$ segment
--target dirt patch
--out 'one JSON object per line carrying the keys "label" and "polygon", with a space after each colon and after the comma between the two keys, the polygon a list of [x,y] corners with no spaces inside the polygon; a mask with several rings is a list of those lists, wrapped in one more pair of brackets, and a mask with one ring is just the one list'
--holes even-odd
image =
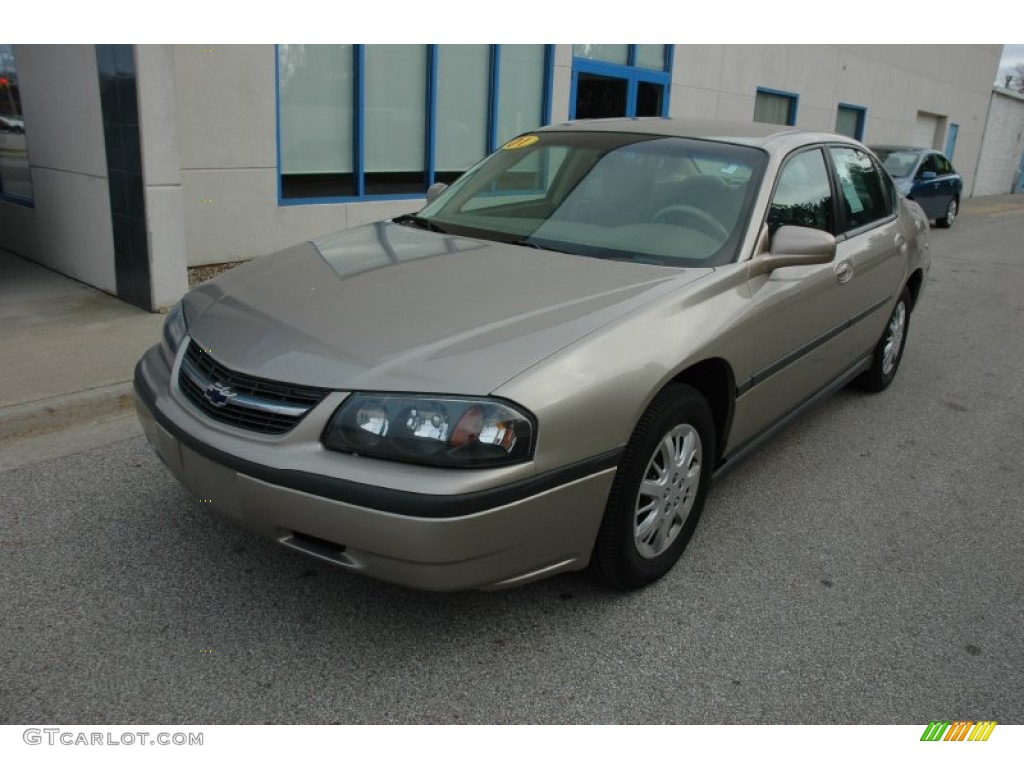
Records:
{"label": "dirt patch", "polygon": [[219,275],[224,272],[246,262],[244,261],[234,261],[225,263],[197,266],[188,268],[188,280],[189,290],[202,283]]}

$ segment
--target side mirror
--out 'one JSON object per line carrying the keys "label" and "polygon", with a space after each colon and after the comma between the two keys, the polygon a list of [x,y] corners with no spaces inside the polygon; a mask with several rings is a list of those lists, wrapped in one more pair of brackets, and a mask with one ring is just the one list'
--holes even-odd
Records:
{"label": "side mirror", "polygon": [[936,178],[937,174],[933,171],[924,171],[918,176],[922,180],[931,180]]}
{"label": "side mirror", "polygon": [[829,233],[820,230],[795,226],[781,226],[774,235],[769,253],[755,258],[749,264],[749,277],[772,272],[776,269],[789,266],[801,266],[831,263],[836,251],[836,238]]}
{"label": "side mirror", "polygon": [[436,182],[429,187],[426,193],[426,202],[430,203],[442,194],[448,187],[448,185],[442,182]]}

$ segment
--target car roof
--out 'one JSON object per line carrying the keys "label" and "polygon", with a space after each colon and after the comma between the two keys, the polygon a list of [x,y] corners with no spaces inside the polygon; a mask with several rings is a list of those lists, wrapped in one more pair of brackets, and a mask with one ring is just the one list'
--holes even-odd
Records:
{"label": "car roof", "polygon": [[933,152],[937,154],[941,154],[938,151],[931,148],[905,145],[885,145],[873,144],[869,147],[874,150],[884,150],[892,152],[896,151],[915,152],[921,153],[928,152]]}
{"label": "car roof", "polygon": [[569,121],[551,125],[539,129],[534,132],[583,131],[634,133],[714,140],[785,151],[800,145],[823,142],[839,142],[859,144],[855,139],[834,133],[808,131],[785,126],[763,123],[675,118],[644,117],[640,118],[612,118]]}

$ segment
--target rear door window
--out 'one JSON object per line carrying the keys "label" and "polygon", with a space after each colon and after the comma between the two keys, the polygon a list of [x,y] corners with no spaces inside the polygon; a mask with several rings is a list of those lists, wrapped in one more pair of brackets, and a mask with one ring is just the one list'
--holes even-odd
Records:
{"label": "rear door window", "polygon": [[847,232],[869,226],[890,217],[893,213],[892,198],[887,192],[887,187],[881,171],[868,154],[852,147],[832,146],[829,150],[835,168],[838,192],[839,208],[842,218],[842,231]]}

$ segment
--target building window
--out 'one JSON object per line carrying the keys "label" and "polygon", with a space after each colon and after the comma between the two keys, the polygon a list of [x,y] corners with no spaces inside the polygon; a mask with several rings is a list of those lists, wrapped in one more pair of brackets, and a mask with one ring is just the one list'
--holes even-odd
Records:
{"label": "building window", "polygon": [[354,59],[353,45],[282,46],[278,50],[280,174],[283,197],[314,197],[351,196],[355,194],[354,159],[355,155]]}
{"label": "building window", "polygon": [[551,45],[281,45],[277,47],[280,199],[284,204],[418,197],[435,181],[450,182],[507,139],[549,122],[552,60]]}
{"label": "building window", "polygon": [[437,80],[436,111],[443,118],[436,121],[435,142],[435,180],[450,184],[465,170],[489,152],[489,101],[491,86],[491,45],[440,45],[437,54],[438,75]]}
{"label": "building window", "polygon": [[570,119],[590,119],[615,117],[667,116],[672,52],[672,46],[660,45],[586,45],[573,45],[573,75],[570,99]]}
{"label": "building window", "polygon": [[17,73],[12,44],[0,44],[0,200],[31,206],[33,198],[24,122]]}
{"label": "building window", "polygon": [[545,79],[545,57],[542,45],[512,45],[501,47],[497,70],[497,117],[494,149],[522,132],[533,129],[547,122],[543,114]]}
{"label": "building window", "polygon": [[855,139],[859,141],[863,140],[866,115],[866,108],[842,103],[838,105],[835,124],[835,132]]}
{"label": "building window", "polygon": [[792,126],[796,125],[798,98],[796,94],[764,88],[758,88],[756,92],[754,112],[754,121],[758,122]]}
{"label": "building window", "polygon": [[361,136],[363,147],[364,175],[364,192],[368,195],[399,193],[419,193],[427,189],[426,173],[427,85],[427,47],[423,45],[366,45],[363,50],[363,103]]}

